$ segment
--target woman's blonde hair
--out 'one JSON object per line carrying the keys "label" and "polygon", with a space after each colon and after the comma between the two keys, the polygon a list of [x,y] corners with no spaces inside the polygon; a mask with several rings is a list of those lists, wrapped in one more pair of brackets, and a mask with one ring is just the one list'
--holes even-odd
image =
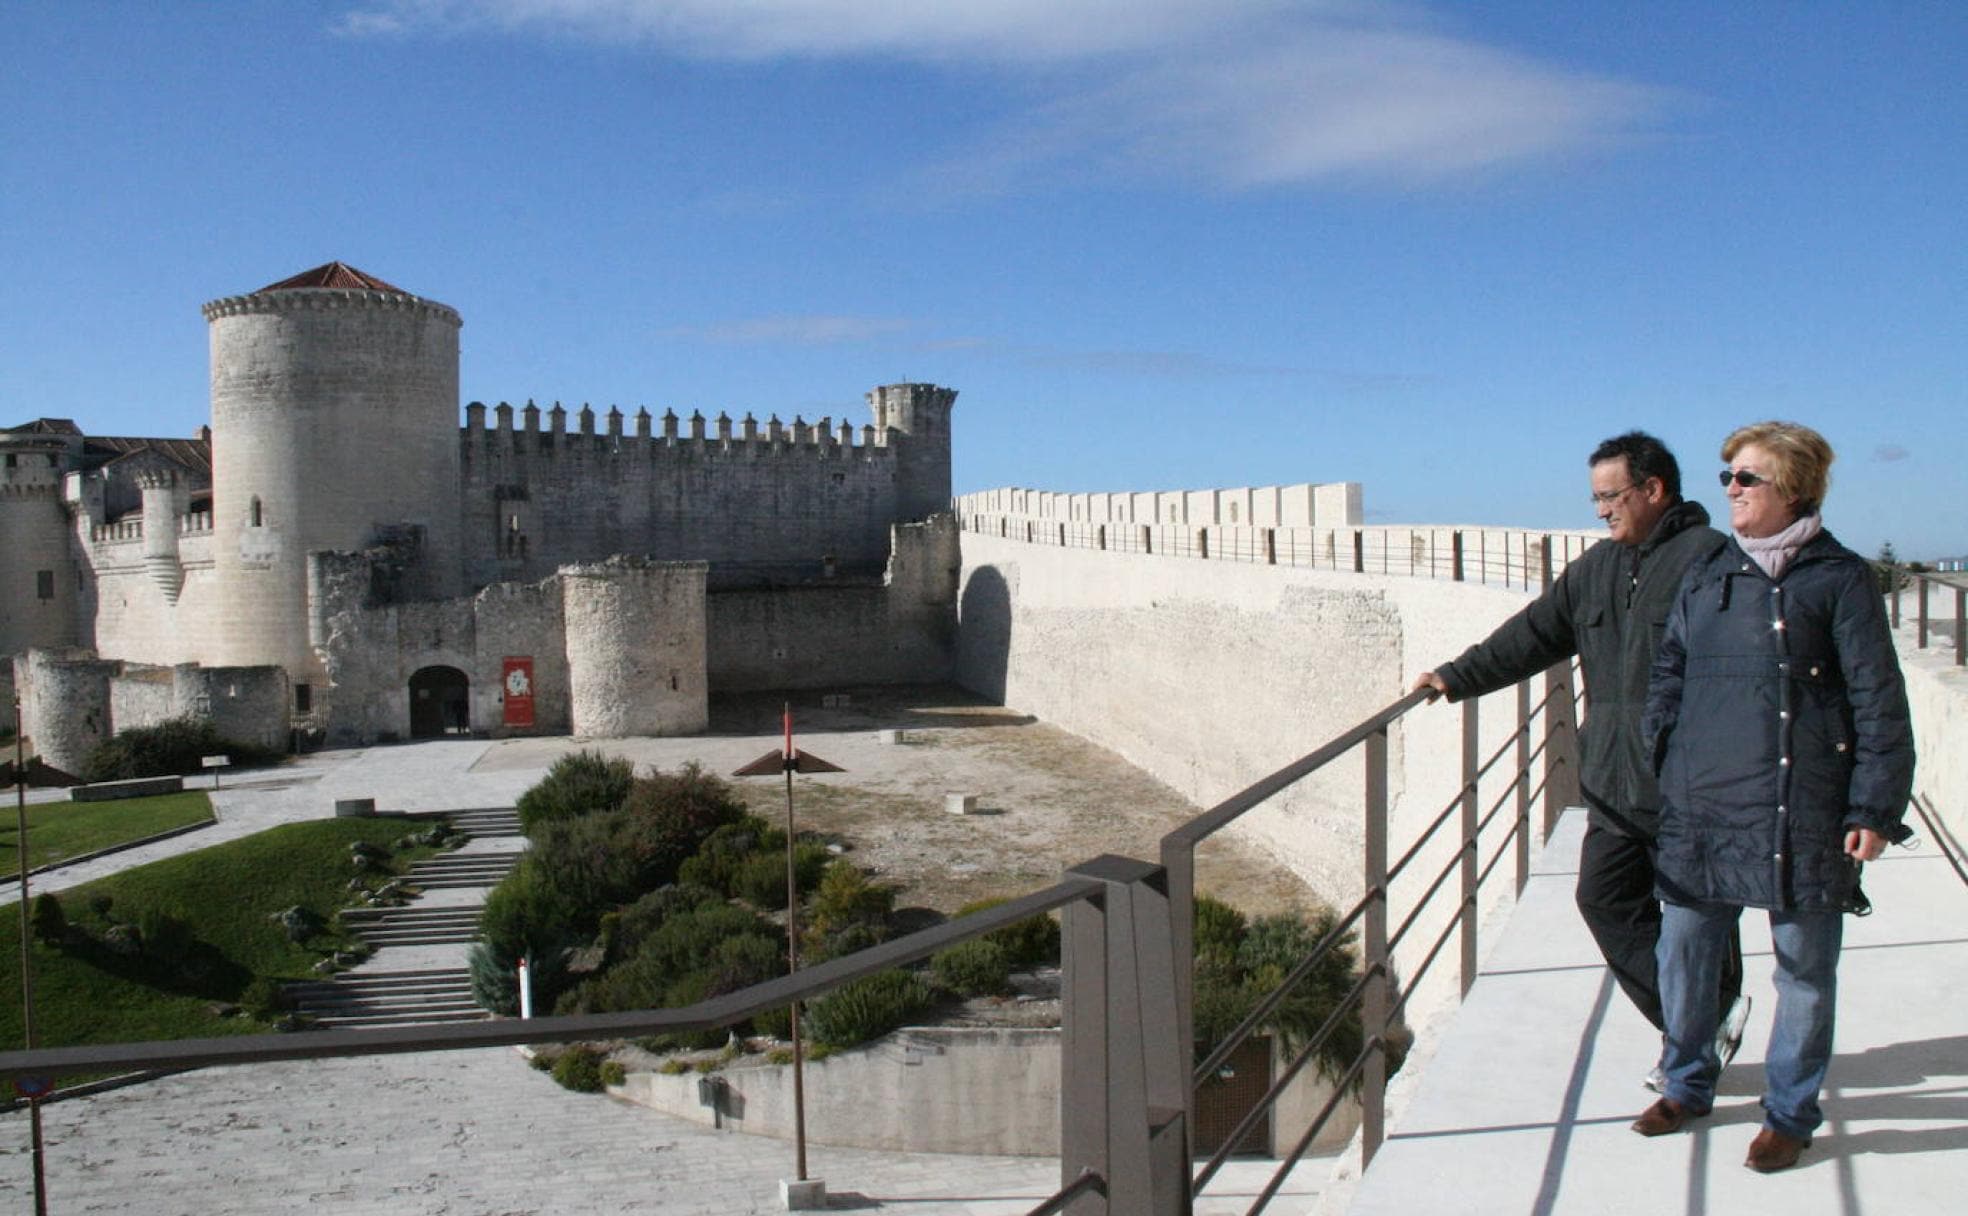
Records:
{"label": "woman's blonde hair", "polygon": [[1818,512],[1828,491],[1830,480],[1829,468],[1835,458],[1831,445],[1815,430],[1794,422],[1766,421],[1738,428],[1727,437],[1721,448],[1721,458],[1730,462],[1743,447],[1753,444],[1766,453],[1772,466],[1768,473],[1775,489],[1783,499],[1795,501],[1799,516]]}

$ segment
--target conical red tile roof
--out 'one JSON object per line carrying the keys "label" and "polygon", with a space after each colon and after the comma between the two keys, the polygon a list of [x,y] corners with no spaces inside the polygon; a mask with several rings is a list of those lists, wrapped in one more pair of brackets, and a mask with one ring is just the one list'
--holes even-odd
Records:
{"label": "conical red tile roof", "polygon": [[262,288],[254,294],[285,290],[320,288],[373,290],[384,291],[400,294],[410,294],[397,287],[339,261],[334,261]]}

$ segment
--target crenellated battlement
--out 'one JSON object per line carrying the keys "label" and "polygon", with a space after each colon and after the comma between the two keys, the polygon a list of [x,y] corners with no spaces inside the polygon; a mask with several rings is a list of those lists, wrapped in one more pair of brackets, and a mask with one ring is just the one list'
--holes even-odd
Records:
{"label": "crenellated battlement", "polygon": [[457,327],[462,327],[462,318],[457,311],[445,305],[406,293],[334,288],[289,288],[220,298],[204,304],[201,311],[208,323],[223,317],[366,308],[404,311],[436,318]]}
{"label": "crenellated battlement", "polygon": [[[113,545],[142,540],[146,534],[142,517],[131,517],[117,522],[90,526],[89,539],[93,544]],[[181,538],[209,536],[213,530],[213,516],[208,512],[200,512],[180,514],[176,518],[176,534]]]}
{"label": "crenellated battlement", "polygon": [[35,498],[51,498],[57,496],[60,488],[58,478],[42,478],[29,480],[10,478],[0,481],[0,498],[24,499]]}
{"label": "crenellated battlement", "polygon": [[681,452],[694,456],[731,455],[742,459],[801,451],[820,459],[891,459],[906,440],[901,430],[834,421],[829,415],[809,424],[800,414],[788,424],[773,413],[762,425],[750,411],[737,421],[723,410],[712,420],[696,409],[687,420],[668,409],[656,420],[645,406],[637,411],[633,433],[626,433],[621,408],[611,406],[606,417],[606,429],[597,433],[595,410],[584,404],[576,416],[577,430],[566,428],[568,411],[558,402],[544,411],[530,400],[518,410],[521,425],[514,427],[515,407],[505,401],[492,408],[493,425],[486,426],[487,407],[481,401],[468,404],[461,436],[467,458],[475,452],[547,453],[573,451],[656,459],[667,453]]}

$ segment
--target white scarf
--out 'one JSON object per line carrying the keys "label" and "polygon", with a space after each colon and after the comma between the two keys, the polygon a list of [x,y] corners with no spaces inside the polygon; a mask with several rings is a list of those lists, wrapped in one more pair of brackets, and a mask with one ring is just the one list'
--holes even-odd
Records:
{"label": "white scarf", "polygon": [[1813,513],[1800,517],[1778,533],[1763,538],[1751,538],[1735,532],[1737,542],[1771,579],[1778,580],[1802,547],[1822,531],[1821,515]]}

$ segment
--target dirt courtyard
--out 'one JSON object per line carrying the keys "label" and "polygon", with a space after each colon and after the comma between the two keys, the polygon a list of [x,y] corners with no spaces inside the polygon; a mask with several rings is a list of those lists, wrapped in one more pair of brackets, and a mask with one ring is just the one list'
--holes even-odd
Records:
{"label": "dirt courtyard", "polygon": [[[860,688],[826,694],[794,694],[794,745],[847,771],[794,778],[795,826],[844,841],[853,860],[900,889],[898,903],[949,912],[979,897],[1020,895],[1054,881],[1065,868],[1106,852],[1155,861],[1160,837],[1201,810],[1114,753],[1077,736],[949,686]],[[627,758],[642,768],[673,769],[693,760],[723,776],[780,746],[782,697],[747,696],[713,699],[711,732],[689,737],[588,740],[562,738],[505,740],[491,746],[472,771],[543,769],[561,754],[586,747]],[[1204,845],[1198,856],[1197,889],[1253,914],[1314,906],[1318,899],[1300,880],[1257,849],[1220,836]],[[785,780],[777,776],[733,779],[754,811],[778,823],[785,819]],[[959,816],[944,809],[947,794],[975,794],[978,812]],[[901,730],[903,742],[882,743],[879,731]]]}

